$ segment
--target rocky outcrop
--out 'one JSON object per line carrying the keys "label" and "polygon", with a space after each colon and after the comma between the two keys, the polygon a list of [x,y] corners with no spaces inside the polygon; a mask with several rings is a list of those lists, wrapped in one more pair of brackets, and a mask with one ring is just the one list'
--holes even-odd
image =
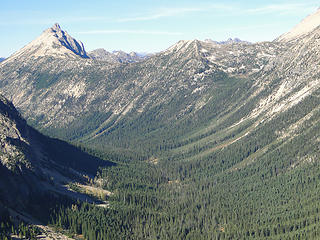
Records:
{"label": "rocky outcrop", "polygon": [[22,209],[28,204],[30,199],[37,198],[34,196],[51,192],[67,194],[63,186],[68,182],[76,180],[81,181],[82,175],[95,175],[99,166],[105,166],[112,163],[104,161],[87,154],[83,152],[79,149],[64,142],[46,137],[30,127],[15,108],[12,103],[0,95],[0,196],[0,204],[18,209]]}
{"label": "rocky outcrop", "polygon": [[48,34],[54,33],[55,35],[53,36],[57,37],[61,44],[76,54],[84,58],[88,58],[88,57],[83,44],[82,42],[76,40],[70,36],[67,32],[62,30],[59,24],[56,23],[50,30],[51,32]]}

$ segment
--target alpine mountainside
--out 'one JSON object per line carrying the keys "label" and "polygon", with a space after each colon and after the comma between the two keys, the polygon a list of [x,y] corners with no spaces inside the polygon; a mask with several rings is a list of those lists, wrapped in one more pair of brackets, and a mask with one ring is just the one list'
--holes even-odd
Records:
{"label": "alpine mountainside", "polygon": [[[188,121],[195,125],[199,125],[193,115],[199,115],[212,105],[217,109],[209,114],[216,116],[223,113],[218,111],[227,111],[219,101],[231,100],[230,104],[238,104],[235,100],[250,88],[253,83],[251,76],[257,73],[269,62],[276,57],[285,46],[280,43],[267,43],[252,44],[241,42],[231,42],[227,44],[221,44],[194,40],[190,41],[181,41],[165,51],[150,57],[143,61],[134,63],[114,64],[71,56],[63,58],[54,54],[45,56],[28,54],[28,60],[18,54],[14,54],[11,58],[1,65],[0,74],[1,79],[0,86],[5,95],[12,100],[31,124],[48,133],[66,140],[80,141],[85,143],[99,141],[105,139],[110,148],[141,149],[132,142],[145,146],[144,142],[135,141],[137,135],[117,132],[124,127],[128,132],[133,128],[144,141],[148,141],[146,136],[161,142],[152,144],[154,147],[172,138],[168,133],[167,128],[176,126],[181,121]],[[151,121],[152,127],[140,123],[156,112],[157,118]],[[156,129],[166,132],[164,138],[153,138]],[[44,41],[40,44],[45,49],[53,47],[51,42]],[[199,118],[205,125],[212,116],[207,115],[206,118]],[[227,98],[229,91],[234,91],[233,100]],[[219,92],[218,100],[215,92]],[[182,131],[188,131],[187,127]],[[224,87],[226,91],[221,92]],[[61,45],[61,49],[66,48]]]}
{"label": "alpine mountainside", "polygon": [[73,146],[65,142],[44,136],[28,125],[15,108],[12,103],[2,96],[0,96],[0,140],[1,144],[0,161],[0,169],[1,173],[0,178],[0,208],[12,209],[12,211],[22,211],[41,215],[40,199],[49,194],[73,197],[79,197],[66,188],[66,184],[76,181],[81,182],[86,182],[85,176],[95,176],[99,167],[111,166],[111,162],[104,161],[92,156]]}
{"label": "alpine mountainside", "polygon": [[[31,124],[45,133],[95,149],[95,153],[116,159],[121,163],[113,167],[102,169],[98,175],[105,189],[114,193],[109,200],[110,208],[102,209],[88,204],[79,204],[75,207],[63,207],[51,217],[56,225],[91,239],[123,238],[128,239],[319,239],[319,183],[320,179],[319,148],[320,117],[319,40],[320,29],[317,24],[319,11],[302,22],[304,34],[296,33],[285,39],[281,37],[272,42],[250,43],[239,41],[218,42],[193,40],[189,41],[180,41],[168,49],[138,62],[115,63],[84,58],[78,55],[36,54],[16,54],[0,64],[0,87],[5,96],[12,100]],[[40,45],[46,50],[53,45],[44,40]]]}

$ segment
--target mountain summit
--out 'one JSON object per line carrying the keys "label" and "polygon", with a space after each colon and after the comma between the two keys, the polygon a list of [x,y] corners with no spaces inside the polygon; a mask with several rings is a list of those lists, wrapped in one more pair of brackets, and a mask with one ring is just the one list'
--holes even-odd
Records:
{"label": "mountain summit", "polygon": [[78,41],[72,37],[65,31],[61,29],[60,25],[57,23],[50,28],[46,30],[37,38],[28,44],[23,48],[17,52],[13,54],[11,59],[15,59],[24,56],[33,57],[37,58],[38,57],[49,56],[62,58],[69,57],[75,58],[79,57],[84,58],[88,58],[86,51],[82,42]]}
{"label": "mountain summit", "polygon": [[285,42],[293,40],[307,34],[311,32],[320,25],[320,8],[318,8],[316,12],[308,16],[304,19],[298,24],[290,31],[280,36],[276,41]]}
{"label": "mountain summit", "polygon": [[56,34],[54,36],[58,38],[59,42],[68,49],[70,50],[81,57],[88,58],[88,57],[83,44],[81,41],[78,41],[73,38],[65,31],[63,31],[58,23],[55,23],[53,27],[49,29],[49,32],[52,32]]}

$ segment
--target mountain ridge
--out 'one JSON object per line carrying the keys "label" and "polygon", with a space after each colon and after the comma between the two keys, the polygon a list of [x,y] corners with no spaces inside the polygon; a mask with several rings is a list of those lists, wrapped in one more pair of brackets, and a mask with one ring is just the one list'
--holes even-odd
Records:
{"label": "mountain ridge", "polygon": [[[56,60],[43,57],[26,65],[25,61],[21,64],[12,64],[13,68],[18,70],[12,72],[11,63],[4,64],[0,72],[0,76],[7,81],[0,83],[2,90],[8,93],[8,98],[13,100],[16,105],[22,110],[29,121],[33,122],[39,126],[56,127],[64,126],[71,123],[81,115],[89,114],[87,118],[91,118],[90,111],[95,111],[101,118],[98,123],[96,132],[106,132],[104,125],[109,122],[115,125],[128,114],[136,114],[141,115],[144,111],[168,102],[181,90],[188,94],[192,93],[193,97],[204,95],[195,101],[188,104],[200,110],[210,97],[208,93],[212,87],[211,78],[218,75],[225,76],[245,77],[253,75],[262,70],[266,63],[272,60],[285,46],[279,43],[237,44],[217,44],[195,40],[190,41],[180,41],[164,51],[139,62],[128,65],[109,65],[84,59],[67,60],[64,64],[60,58]],[[18,97],[10,94],[10,85],[25,85]],[[74,72],[78,71],[77,75],[69,76],[64,72]],[[91,82],[85,79],[97,79]],[[83,79],[77,76],[82,73]],[[158,88],[160,81],[164,83]],[[186,111],[182,107],[179,112]],[[11,83],[7,85],[9,78]],[[104,101],[103,105],[98,103]],[[60,89],[64,89],[61,93]]]}

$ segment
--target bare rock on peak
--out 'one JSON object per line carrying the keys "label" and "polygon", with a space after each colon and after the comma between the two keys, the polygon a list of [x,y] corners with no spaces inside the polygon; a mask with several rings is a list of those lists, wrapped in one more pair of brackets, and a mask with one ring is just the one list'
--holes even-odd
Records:
{"label": "bare rock on peak", "polygon": [[47,29],[37,38],[28,44],[20,50],[12,55],[9,59],[11,61],[21,57],[33,58],[44,57],[65,58],[69,57],[74,58],[89,58],[81,41],[78,41],[71,36],[65,31],[61,29],[60,25],[57,23],[52,26],[52,27]]}
{"label": "bare rock on peak", "polygon": [[57,30],[61,30],[61,28],[59,24],[57,23],[55,23],[52,28],[52,29]]}
{"label": "bare rock on peak", "polygon": [[76,54],[84,58],[88,58],[88,57],[83,44],[82,42],[78,41],[73,38],[65,31],[63,31],[58,23],[56,23],[50,30],[55,33],[55,37],[57,37],[61,44]]}

